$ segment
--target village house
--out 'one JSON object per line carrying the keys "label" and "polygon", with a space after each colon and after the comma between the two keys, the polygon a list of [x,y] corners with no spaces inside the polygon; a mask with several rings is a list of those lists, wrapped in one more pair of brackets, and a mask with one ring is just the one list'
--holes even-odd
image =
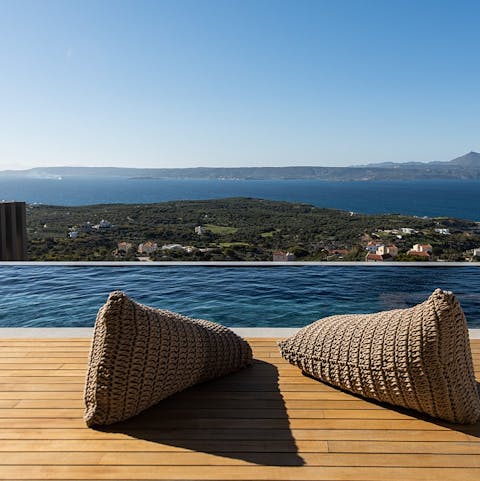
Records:
{"label": "village house", "polygon": [[473,251],[473,257],[480,257],[480,247],[476,248],[474,248]]}
{"label": "village house", "polygon": [[273,253],[273,260],[274,262],[278,262],[295,261],[295,256],[293,253],[281,251],[276,251],[274,252]]}
{"label": "village house", "polygon": [[104,219],[103,219],[98,223],[100,224],[93,225],[92,228],[97,230],[104,229],[108,229],[112,228],[112,224],[108,221]]}
{"label": "village house", "polygon": [[150,241],[146,241],[146,242],[139,244],[138,249],[137,249],[140,254],[151,254],[155,252],[158,248],[158,247],[157,243]]}
{"label": "village house", "polygon": [[206,233],[206,229],[202,226],[196,226],[194,230],[197,235],[202,235]]}
{"label": "village house", "polygon": [[398,247],[393,244],[389,244],[391,245],[383,245],[379,246],[375,253],[379,255],[387,255],[387,254],[394,258],[398,255]]}
{"label": "village house", "polygon": [[384,243],[377,241],[370,241],[367,245],[366,249],[367,253],[364,261],[373,261],[375,262],[380,261],[393,260],[398,254],[398,248],[393,244],[385,245]]}
{"label": "village house", "polygon": [[370,253],[376,253],[378,248],[384,244],[380,241],[369,241],[366,247],[366,250]]}
{"label": "village house", "polygon": [[415,244],[408,252],[409,255],[420,257],[427,259],[429,259],[432,253],[432,246],[429,244]]}
{"label": "village house", "polygon": [[429,244],[414,244],[412,250],[418,252],[426,252],[430,254],[432,253],[432,246]]}
{"label": "village house", "polygon": [[435,228],[435,232],[439,234],[446,235],[450,235],[450,232],[448,228]]}
{"label": "village house", "polygon": [[400,229],[403,234],[414,234],[418,232],[415,229],[411,228],[405,228],[405,227]]}

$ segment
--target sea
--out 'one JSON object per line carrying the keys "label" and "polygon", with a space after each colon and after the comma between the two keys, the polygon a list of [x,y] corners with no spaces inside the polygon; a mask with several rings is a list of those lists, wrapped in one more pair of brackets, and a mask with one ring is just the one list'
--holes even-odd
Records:
{"label": "sea", "polygon": [[369,181],[339,182],[312,180],[227,180],[169,179],[133,179],[122,177],[88,177],[36,178],[0,176],[0,200],[22,200],[32,203],[70,206],[107,203],[150,203],[177,200],[210,199],[232,197],[247,197],[308,203],[317,206],[363,213],[397,213],[420,216],[448,216],[480,221],[480,181],[462,180]]}
{"label": "sea", "polygon": [[444,267],[334,266],[228,267],[191,266],[73,267],[47,265],[43,266],[4,266],[0,266],[0,281],[2,297],[0,304],[0,327],[80,327],[93,326],[97,311],[113,290],[121,290],[137,301],[156,307],[234,327],[301,327],[325,316],[350,313],[369,313],[383,310],[407,308],[424,301],[437,287],[454,292],[460,300],[471,328],[480,328],[480,267]]}
{"label": "sea", "polygon": [[[27,266],[0,266],[0,327],[36,327],[92,326],[98,309],[105,301],[110,291],[121,289],[142,303],[218,322],[228,326],[253,326],[300,327],[326,315],[358,313],[408,307],[424,300],[437,287],[455,292],[464,307],[470,327],[480,327],[480,269],[475,267],[389,267],[385,266],[365,267],[359,266],[331,266],[247,267],[238,268],[182,266],[103,267]],[[335,182],[311,180],[214,180],[130,179],[122,177],[90,177],[40,178],[0,177],[0,200],[22,200],[32,203],[73,206],[103,203],[149,203],[173,200],[248,197],[308,203],[318,206],[364,213],[397,213],[420,216],[449,216],[480,221],[480,181],[455,180]]]}

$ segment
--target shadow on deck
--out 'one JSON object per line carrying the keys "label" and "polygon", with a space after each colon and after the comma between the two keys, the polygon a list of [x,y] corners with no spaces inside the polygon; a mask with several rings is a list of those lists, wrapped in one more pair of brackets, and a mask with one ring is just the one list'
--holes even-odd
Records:
{"label": "shadow on deck", "polygon": [[252,366],[223,378],[195,386],[164,400],[132,419],[99,429],[104,432],[125,434],[133,438],[226,457],[239,459],[260,465],[281,466],[304,466],[304,460],[298,455],[295,440],[290,429],[289,419],[283,397],[280,391],[278,369],[273,365],[263,361],[255,360]]}

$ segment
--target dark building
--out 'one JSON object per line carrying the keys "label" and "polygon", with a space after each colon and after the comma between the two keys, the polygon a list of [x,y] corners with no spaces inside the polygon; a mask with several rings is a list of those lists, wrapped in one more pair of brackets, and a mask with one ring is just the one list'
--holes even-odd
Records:
{"label": "dark building", "polygon": [[5,261],[26,260],[27,256],[26,218],[26,207],[24,202],[0,202],[0,261]]}

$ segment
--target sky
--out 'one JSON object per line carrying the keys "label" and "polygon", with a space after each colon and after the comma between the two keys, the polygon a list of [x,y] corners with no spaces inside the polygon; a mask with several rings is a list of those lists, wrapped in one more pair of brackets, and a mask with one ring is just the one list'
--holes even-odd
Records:
{"label": "sky", "polygon": [[39,166],[97,166],[152,167],[324,165],[337,166],[384,162],[448,160],[471,150],[480,151],[480,1],[298,0],[246,0],[96,1],[0,0],[0,169],[21,169]]}

